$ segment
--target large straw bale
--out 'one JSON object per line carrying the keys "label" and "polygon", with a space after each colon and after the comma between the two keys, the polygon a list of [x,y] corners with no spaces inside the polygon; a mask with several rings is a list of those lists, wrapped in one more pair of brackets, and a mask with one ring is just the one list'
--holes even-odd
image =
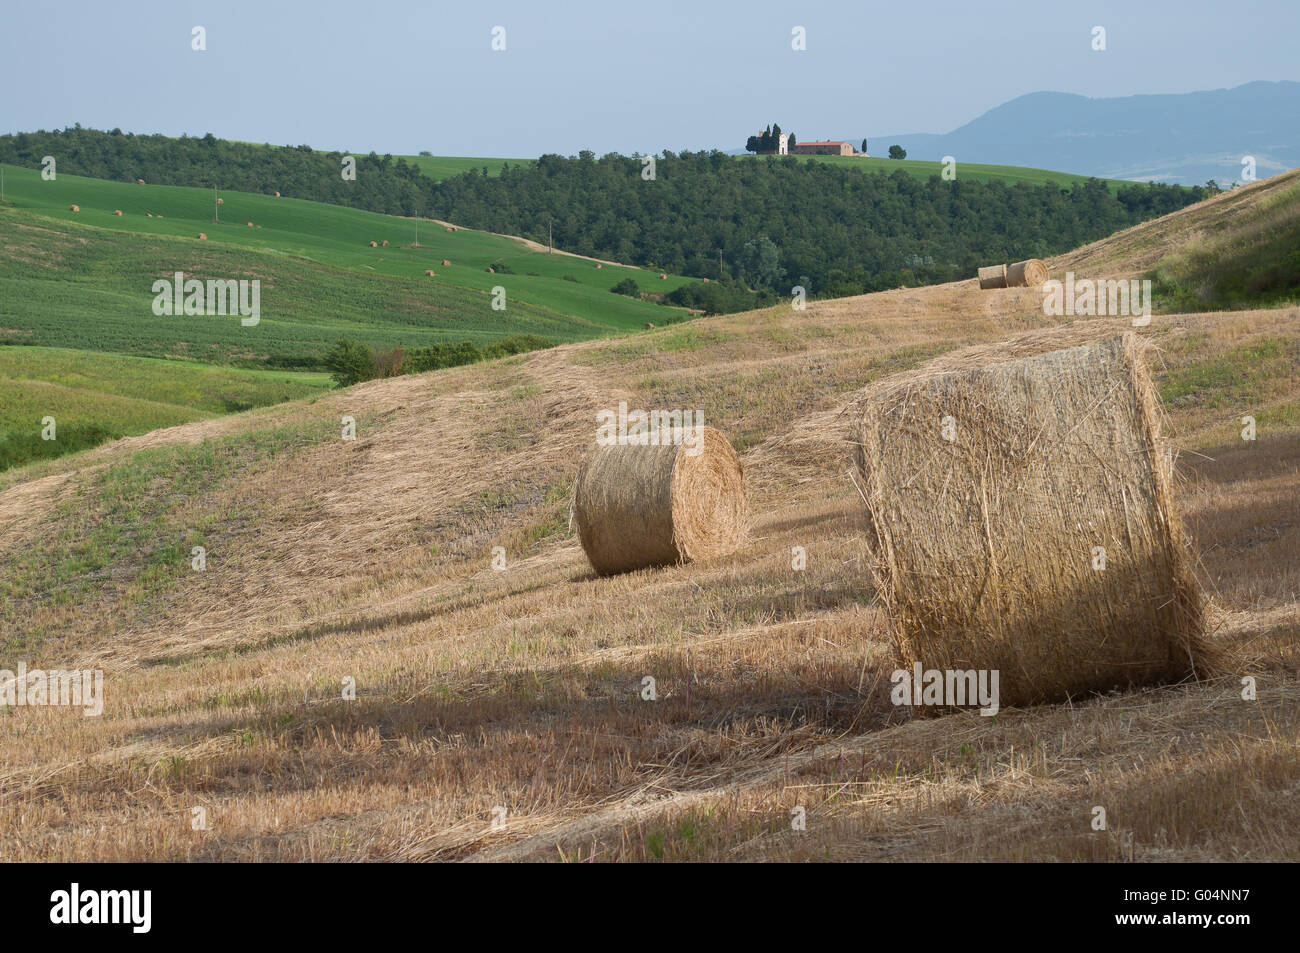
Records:
{"label": "large straw bale", "polygon": [[[1161,444],[1159,404],[1146,370],[1143,342],[1130,331],[1121,336],[1020,358],[1036,346],[1033,338],[972,349],[870,387],[857,405],[856,470],[869,511],[876,583],[889,614],[896,650],[909,668],[919,661],[924,669],[999,671],[1001,705],[1021,705],[1214,673],[1224,659],[1204,636],[1203,603],[1173,504],[1171,456]],[[1098,566],[1096,546],[1105,549],[1104,570]],[[1039,340],[1062,340],[1056,331]]]}
{"label": "large straw bale", "polygon": [[983,290],[1007,287],[1007,268],[1005,264],[982,267],[978,269],[979,287]]}
{"label": "large straw bale", "polygon": [[1006,272],[1006,287],[1038,287],[1048,280],[1048,270],[1044,262],[1038,259],[1029,259],[1008,265]]}
{"label": "large straw bale", "polygon": [[746,533],[746,496],[741,462],[724,436],[711,427],[700,428],[700,451],[692,456],[696,431],[688,429],[681,444],[653,446],[622,444],[595,447],[584,462],[575,485],[573,514],[583,548],[596,572],[607,574],[705,559],[730,554],[743,543]]}

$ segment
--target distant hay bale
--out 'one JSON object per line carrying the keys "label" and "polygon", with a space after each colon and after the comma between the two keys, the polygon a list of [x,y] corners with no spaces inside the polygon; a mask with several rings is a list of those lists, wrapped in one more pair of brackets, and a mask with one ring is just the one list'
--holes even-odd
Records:
{"label": "distant hay bale", "polygon": [[137,184],[140,185],[146,185],[145,180],[141,179],[137,179]]}
{"label": "distant hay bale", "polygon": [[443,259],[440,264],[445,267],[450,266],[451,262],[447,259]]}
{"label": "distant hay bale", "polygon": [[601,263],[596,263],[595,266],[596,269],[599,270],[603,267]]}
{"label": "distant hay bale", "polygon": [[119,217],[123,214],[121,210],[114,210],[114,215]]}
{"label": "distant hay bale", "polygon": [[1172,459],[1160,442],[1159,401],[1147,376],[1142,341],[1129,331],[1120,337],[1016,359],[1009,342],[978,348],[869,387],[861,398],[855,454],[859,485],[870,512],[869,541],[877,557],[873,570],[899,656],[908,668],[998,671],[1002,705],[1026,705],[1137,685],[1204,676],[1221,668],[1225,657],[1204,635],[1203,605],[1181,526],[1173,513]]}
{"label": "distant hay bale", "polygon": [[254,227],[254,223],[251,221],[246,222],[247,227]]}
{"label": "distant hay bale", "polygon": [[653,322],[646,322],[645,329],[654,329],[656,326]]}
{"label": "distant hay bale", "polygon": [[1048,280],[1048,270],[1044,262],[1038,259],[1030,259],[1008,265],[1006,273],[1006,287],[1038,287]]}
{"label": "distant hay bale", "polygon": [[80,212],[80,206],[74,204],[69,206],[69,210],[73,212]]}
{"label": "distant hay bale", "polygon": [[384,240],[380,243],[383,247],[387,247],[390,243],[386,240]]}
{"label": "distant hay bale", "polygon": [[446,231],[450,233],[458,231],[457,230],[455,226],[454,226],[447,226]]}
{"label": "distant hay bale", "polygon": [[662,281],[667,279],[667,277],[666,273],[660,273],[659,277]]}
{"label": "distant hay bale", "polygon": [[427,270],[423,273],[427,276],[435,276],[435,272],[434,271],[430,269],[431,270]]}
{"label": "distant hay bale", "polygon": [[280,197],[281,195],[282,194],[278,191],[274,191],[273,194],[274,197]]}
{"label": "distant hay bale", "polygon": [[1005,264],[982,267],[978,269],[979,287],[983,290],[1007,287],[1007,268]]}
{"label": "distant hay bale", "polygon": [[487,267],[486,270],[487,273],[495,273],[495,269],[492,267]]}
{"label": "distant hay bale", "polygon": [[148,218],[149,217],[152,218],[154,214],[150,213],[146,213]]}
{"label": "distant hay bale", "polygon": [[[746,496],[741,462],[724,436],[713,428],[703,427],[700,452],[692,456],[687,445],[646,446],[623,444],[596,447],[582,464],[575,487],[573,513],[581,544],[593,567],[600,575],[712,558],[736,551],[746,537]],[[688,439],[694,440],[694,430],[688,430]]]}
{"label": "distant hay bale", "polygon": [[197,238],[201,240],[206,240],[207,238],[206,234],[204,233],[198,233]]}
{"label": "distant hay bale", "polygon": [[224,198],[219,198],[218,197],[216,201],[218,205],[223,205],[224,203]]}
{"label": "distant hay bale", "polygon": [[373,241],[369,241],[369,246],[373,248],[378,247],[378,246],[377,242]]}

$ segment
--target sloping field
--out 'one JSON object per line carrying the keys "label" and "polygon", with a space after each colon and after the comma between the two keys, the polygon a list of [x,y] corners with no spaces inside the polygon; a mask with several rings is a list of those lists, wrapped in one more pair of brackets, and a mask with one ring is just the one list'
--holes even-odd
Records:
{"label": "sloping field", "polygon": [[[961,346],[1055,331],[1034,289],[979,292],[971,281],[708,319],[631,338],[578,343],[486,364],[366,384],[320,397],[155,432],[0,476],[0,663],[104,669],[106,706],[98,719],[65,708],[15,709],[0,718],[0,856],[6,859],[477,860],[505,859],[1282,860],[1300,857],[1300,656],[1300,308],[1156,316],[1143,332],[1164,349],[1155,373],[1180,456],[1178,502],[1199,554],[1217,642],[1242,654],[1240,674],[1257,678],[1258,700],[1243,701],[1239,677],[1020,710],[914,719],[888,703],[889,627],[871,588],[862,500],[847,474],[848,402],[862,385]],[[595,578],[568,523],[568,494],[600,408],[696,408],[741,451],[751,496],[752,542],[718,562]],[[1138,276],[1178,247],[1177,235],[1146,224],[1077,255],[1088,269]],[[1277,183],[1274,179],[1182,212],[1181,228],[1205,229]],[[1127,317],[1073,321],[1067,333],[1115,334]],[[1241,416],[1255,416],[1259,438],[1243,442]],[[357,440],[340,439],[343,415],[356,418]],[[207,549],[206,571],[190,569],[192,547]],[[1093,831],[1094,806],[1105,806],[1109,829]],[[658,701],[642,700],[644,677],[655,678]],[[807,569],[792,569],[794,546],[806,548]],[[492,569],[493,547],[505,550],[505,570]],[[1086,270],[1064,255],[1051,268]]]}
{"label": "sloping field", "polygon": [[[400,299],[411,291],[383,278],[398,278],[425,298],[478,299],[482,309],[465,306],[471,327],[491,333],[500,314],[487,308],[492,287],[506,286],[509,302],[573,322],[572,339],[640,327],[647,321],[662,324],[672,315],[685,317],[685,311],[608,292],[620,278],[633,276],[645,291],[668,292],[690,280],[643,269],[597,269],[594,262],[572,256],[547,254],[519,240],[459,227],[451,233],[444,223],[426,219],[414,220],[286,197],[184,187],[131,184],[60,174],[52,181],[43,180],[38,170],[6,166],[6,195],[17,209],[111,231],[104,241],[156,248],[165,236],[191,243],[202,232],[208,246],[223,246],[251,272],[274,267],[267,254],[297,264],[315,263],[361,273],[375,296]],[[25,225],[33,220],[23,215],[16,219]],[[159,256],[163,272],[171,262]],[[390,245],[371,248],[370,241]],[[156,239],[152,247],[141,236]]]}

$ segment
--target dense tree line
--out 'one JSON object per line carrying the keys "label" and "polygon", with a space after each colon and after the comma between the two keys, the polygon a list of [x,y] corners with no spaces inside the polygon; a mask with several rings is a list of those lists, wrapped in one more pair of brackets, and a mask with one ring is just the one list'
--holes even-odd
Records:
{"label": "dense tree line", "polygon": [[43,155],[56,155],[60,171],[102,178],[270,192],[387,213],[436,217],[473,227],[546,241],[549,223],[559,249],[726,282],[725,288],[700,287],[676,296],[682,301],[707,299],[725,309],[803,285],[809,296],[826,297],[970,277],[981,264],[1053,255],[1205,198],[1206,189],[1153,184],[1121,187],[1116,195],[1099,179],[1070,186],[922,180],[900,170],[887,175],[789,156],[739,161],[718,151],[659,155],[650,178],[641,156],[543,155],[535,164],[506,166],[497,177],[477,169],[436,184],[400,158],[358,155],[355,182],[340,177],[341,153],[321,153],[306,147],[267,147],[204,137],[178,139],[76,129],[0,136],[0,160],[37,168]]}

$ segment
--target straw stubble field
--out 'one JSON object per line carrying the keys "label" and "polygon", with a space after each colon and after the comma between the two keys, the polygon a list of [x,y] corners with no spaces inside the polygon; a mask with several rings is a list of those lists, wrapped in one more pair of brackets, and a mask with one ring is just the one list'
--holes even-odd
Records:
{"label": "straw stubble field", "polygon": [[[1298,309],[1159,316],[1141,333],[1163,350],[1152,368],[1180,455],[1174,492],[1195,549],[1215,646],[1240,655],[1239,673],[1216,680],[1000,712],[913,719],[887,700],[893,660],[888,621],[874,590],[864,503],[849,476],[850,402],[861,387],[948,351],[1049,327],[1033,288],[978,293],[974,281],[717,318],[632,339],[577,344],[485,365],[369,383],[322,398],[164,430],[6,476],[0,487],[0,557],[6,653],[35,665],[103,667],[107,694],[103,717],[29,708],[0,716],[0,855],[6,859],[400,860],[505,859],[933,859],[1192,860],[1295,859],[1300,828],[1296,637],[1300,634],[1300,385]],[[599,410],[618,405],[696,408],[740,450],[749,497],[750,539],[734,556],[598,578],[568,523],[571,488]],[[210,554],[206,573],[167,569],[199,531]],[[1075,330],[1113,338],[1127,320],[1074,321]],[[357,416],[358,440],[338,440],[341,415]],[[1239,674],[1258,678],[1258,701],[1242,701]],[[1241,415],[1258,418],[1258,440],[1241,441]],[[1106,807],[1110,830],[1092,831],[1093,806]],[[655,677],[659,700],[642,700],[644,676]],[[507,550],[506,570],[491,569],[492,546]],[[794,546],[807,549],[807,569],[791,569]],[[207,830],[193,830],[193,807],[205,808]],[[807,829],[791,830],[792,810],[803,807]],[[1125,274],[1123,256],[1110,245],[1113,274]]]}

